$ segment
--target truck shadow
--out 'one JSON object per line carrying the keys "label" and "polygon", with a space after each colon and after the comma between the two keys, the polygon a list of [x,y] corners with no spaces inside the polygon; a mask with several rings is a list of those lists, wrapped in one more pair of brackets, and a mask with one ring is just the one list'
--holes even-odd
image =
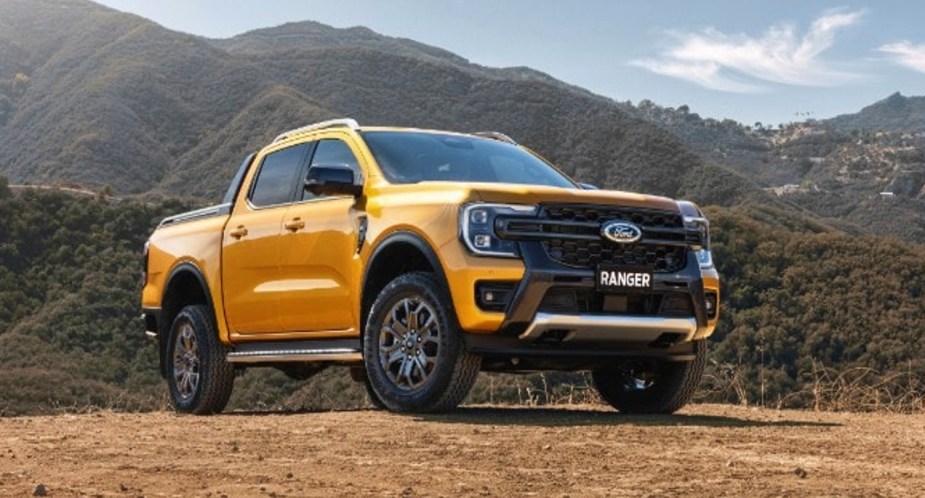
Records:
{"label": "truck shadow", "polygon": [[841,427],[838,423],[795,420],[752,420],[733,416],[689,414],[657,415],[629,415],[612,412],[555,408],[487,407],[462,407],[451,413],[416,415],[412,416],[417,420],[434,422],[484,425],[557,427],[564,426],[614,426],[621,425],[654,426],[753,428],[760,427]]}

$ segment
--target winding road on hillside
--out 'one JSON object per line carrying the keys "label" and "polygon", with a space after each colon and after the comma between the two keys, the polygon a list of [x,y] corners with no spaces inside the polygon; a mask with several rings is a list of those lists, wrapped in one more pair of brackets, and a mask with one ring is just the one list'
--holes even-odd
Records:
{"label": "winding road on hillside", "polygon": [[235,413],[209,417],[182,416],[171,413],[129,414],[101,413],[0,419],[0,496],[31,496],[41,484],[48,496],[447,496],[804,496],[809,495],[920,496],[925,485],[925,415],[842,414],[768,410],[716,405],[694,405],[674,416],[623,416],[596,406],[558,408],[466,407],[449,415],[403,416],[377,411],[306,413]]}

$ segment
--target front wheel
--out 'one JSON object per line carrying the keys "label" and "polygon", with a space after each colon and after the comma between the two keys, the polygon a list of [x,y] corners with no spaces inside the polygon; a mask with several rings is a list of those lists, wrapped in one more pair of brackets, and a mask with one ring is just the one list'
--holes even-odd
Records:
{"label": "front wheel", "polygon": [[695,358],[687,362],[670,362],[642,361],[623,364],[610,368],[592,371],[592,380],[598,392],[610,405],[623,413],[650,414],[667,414],[674,413],[689,402],[701,381],[706,363],[706,344],[704,339],[693,342]]}
{"label": "front wheel", "polygon": [[233,390],[234,367],[226,361],[227,347],[219,341],[210,312],[205,305],[190,305],[183,308],[174,319],[170,332],[168,347],[168,381],[171,405],[180,413],[207,414],[220,413],[225,407]]}
{"label": "front wheel", "polygon": [[363,339],[364,361],[372,397],[377,398],[387,409],[398,412],[438,412],[454,408],[464,399],[475,382],[481,363],[480,357],[470,354],[465,348],[448,293],[431,273],[417,272],[401,275],[387,285],[377,297],[370,310]]}

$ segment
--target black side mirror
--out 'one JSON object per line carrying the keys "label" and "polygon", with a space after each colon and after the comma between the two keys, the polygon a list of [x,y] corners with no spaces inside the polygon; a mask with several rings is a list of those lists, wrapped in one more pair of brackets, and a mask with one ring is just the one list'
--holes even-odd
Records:
{"label": "black side mirror", "polygon": [[357,183],[354,171],[346,165],[318,165],[310,167],[304,185],[305,190],[316,196],[323,195],[348,195],[359,196],[362,192],[362,185]]}
{"label": "black side mirror", "polygon": [[587,183],[581,183],[579,184],[582,190],[598,190],[600,189],[595,185]]}

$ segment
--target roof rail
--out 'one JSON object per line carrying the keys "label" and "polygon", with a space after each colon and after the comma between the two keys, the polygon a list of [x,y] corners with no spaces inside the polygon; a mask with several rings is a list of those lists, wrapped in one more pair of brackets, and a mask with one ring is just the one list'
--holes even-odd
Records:
{"label": "roof rail", "polygon": [[287,131],[276,137],[272,142],[275,143],[285,139],[292,135],[299,133],[329,128],[344,127],[354,130],[359,130],[359,125],[356,120],[349,118],[343,118],[341,119],[336,119],[323,121]]}
{"label": "roof rail", "polygon": [[517,142],[507,135],[499,132],[493,131],[481,131],[472,133],[472,135],[491,139],[504,142],[515,145],[517,145]]}

